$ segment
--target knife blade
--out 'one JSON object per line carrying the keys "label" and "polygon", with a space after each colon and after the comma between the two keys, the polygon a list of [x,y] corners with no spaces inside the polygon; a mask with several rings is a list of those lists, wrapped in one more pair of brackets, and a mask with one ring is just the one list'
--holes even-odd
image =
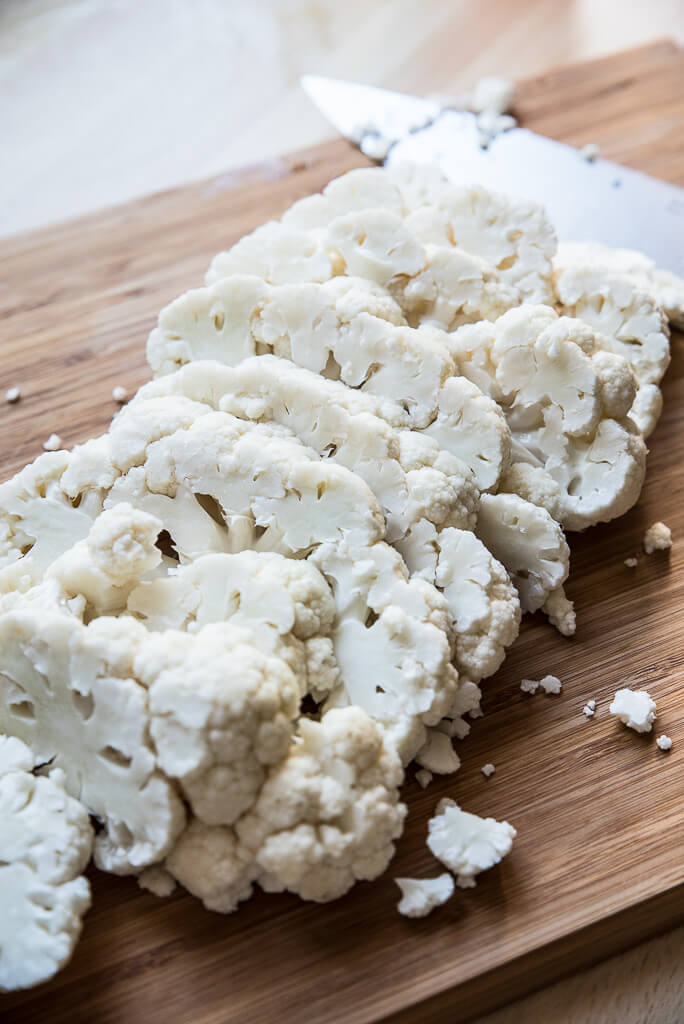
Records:
{"label": "knife blade", "polygon": [[578,149],[518,127],[497,135],[486,150],[480,147],[476,116],[469,112],[440,109],[437,105],[420,97],[309,74],[302,79],[302,87],[331,124],[343,135],[359,145],[365,136],[379,135],[393,140],[384,163],[408,162],[436,164],[450,181],[460,184],[479,183],[490,189],[515,194],[544,205],[561,241],[598,241],[611,246],[635,249],[646,253],[662,268],[684,275],[684,189],[601,158],[588,162]]}

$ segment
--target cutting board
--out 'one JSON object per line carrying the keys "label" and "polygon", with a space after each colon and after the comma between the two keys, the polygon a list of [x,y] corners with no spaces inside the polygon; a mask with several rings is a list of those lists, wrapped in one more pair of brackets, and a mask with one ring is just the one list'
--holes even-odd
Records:
{"label": "cutting board", "polygon": [[[572,573],[568,589],[579,613],[576,639],[563,639],[540,616],[528,619],[502,670],[486,684],[483,717],[460,748],[461,772],[421,790],[411,778],[404,787],[410,817],[388,875],[325,907],[261,893],[232,916],[212,915],[182,891],[163,901],[139,890],[134,881],[91,872],[94,901],[72,964],[51,983],[31,992],[0,998],[0,1020],[41,1024],[208,1024],[284,1022],[463,1021],[684,919],[684,825],[682,771],[684,758],[684,339],[675,335],[662,419],[652,438],[647,482],[637,507],[620,521],[572,538]],[[40,453],[42,441],[55,430],[69,446],[105,429],[116,408],[110,390],[119,383],[132,391],[147,378],[143,344],[160,308],[184,289],[198,284],[213,253],[365,158],[340,140],[304,152],[155,196],[0,244],[0,387],[22,386],[21,403],[0,408],[0,468],[3,478]],[[684,185],[684,53],[664,42],[549,74],[521,84],[517,112],[524,125],[577,145],[596,141],[604,155]],[[426,823],[439,797],[454,796],[467,810],[512,821],[520,833],[510,857],[427,919],[413,922],[397,915],[394,875],[433,876],[440,870],[425,846]],[[658,727],[675,741],[669,754],[610,719],[607,707],[615,690],[623,684],[648,688],[659,704]],[[644,529],[657,518],[669,522],[675,539],[671,555],[645,557],[639,548]],[[519,680],[549,672],[561,676],[564,690],[558,697],[521,694]],[[581,707],[589,697],[598,700],[596,717],[587,721]],[[479,770],[489,760],[497,773],[487,781]],[[629,570],[622,560],[638,554],[638,568]]]}

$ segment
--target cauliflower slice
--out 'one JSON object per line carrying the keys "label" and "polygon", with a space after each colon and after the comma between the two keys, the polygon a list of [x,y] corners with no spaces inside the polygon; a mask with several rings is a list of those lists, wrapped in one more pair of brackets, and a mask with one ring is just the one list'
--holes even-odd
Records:
{"label": "cauliflower slice", "polygon": [[542,607],[552,593],[564,583],[569,571],[569,549],[561,528],[546,510],[520,498],[517,494],[502,493],[497,495],[482,495],[476,533],[493,555],[506,566],[518,591],[523,611],[532,612]]}
{"label": "cauliflower slice", "polygon": [[[552,511],[568,529],[578,529],[622,515],[638,499],[645,472],[646,447],[626,416],[635,394],[628,365],[615,356],[610,360],[586,354],[596,339],[579,321],[559,318],[550,307],[525,305],[506,313],[494,324],[467,325],[450,337],[450,349],[460,372],[488,391],[504,410],[514,440],[513,461],[527,462],[544,471],[560,488],[552,497]],[[541,487],[535,500],[540,503],[553,488],[550,483]]]}
{"label": "cauliflower slice", "polygon": [[648,436],[655,426],[662,407],[662,397],[658,386],[670,362],[669,332],[665,315],[651,289],[642,290],[632,275],[608,270],[600,263],[587,262],[570,249],[561,251],[556,259],[554,277],[556,293],[560,310],[589,324],[596,334],[596,347],[621,356],[632,366],[639,388],[630,416],[644,436]]}
{"label": "cauliflower slice", "polygon": [[595,242],[560,243],[554,263],[559,267],[582,266],[598,266],[608,272],[629,277],[638,291],[649,295],[664,311],[669,321],[679,328],[684,327],[684,279],[671,272],[657,268],[653,260],[641,252],[635,250],[614,248]]}
{"label": "cauliflower slice", "polygon": [[82,874],[91,856],[93,833],[86,809],[65,792],[63,773],[55,768],[48,777],[32,775],[35,759],[28,747],[15,737],[0,735],[0,906],[0,992],[28,988],[49,979],[69,961],[80,936],[82,919],[90,904],[90,885]]}
{"label": "cauliflower slice", "polygon": [[37,600],[30,600],[30,594],[0,613],[0,730],[28,742],[40,763],[50,762],[64,771],[66,790],[105,823],[95,840],[95,860],[99,867],[120,874],[130,873],[165,856],[184,825],[184,808],[166,778],[157,770],[148,732],[147,692],[133,676],[134,657],[147,635],[143,627],[131,619],[98,618],[86,626],[75,616]]}
{"label": "cauliflower slice", "polygon": [[433,909],[446,903],[454,893],[454,882],[451,874],[445,873],[432,879],[395,878],[396,883],[402,893],[402,897],[397,908],[399,913],[410,918],[419,918],[427,916]]}
{"label": "cauliflower slice", "polygon": [[319,722],[300,719],[299,734],[286,759],[272,769],[252,810],[236,823],[235,829],[208,826],[196,820],[189,826],[166,861],[167,868],[176,879],[204,902],[206,908],[228,913],[250,895],[255,879],[268,892],[289,891],[314,902],[326,902],[340,897],[359,880],[371,880],[383,872],[394,854],[394,842],[402,832],[406,808],[399,801],[399,787],[403,774],[398,758],[373,722],[358,706],[329,711]]}
{"label": "cauliflower slice", "polygon": [[442,799],[437,807],[437,813],[429,820],[427,845],[436,858],[457,876],[457,884],[462,888],[474,888],[476,875],[499,863],[511,850],[516,831],[509,823],[496,821],[492,818],[482,818],[464,811],[451,799]]}

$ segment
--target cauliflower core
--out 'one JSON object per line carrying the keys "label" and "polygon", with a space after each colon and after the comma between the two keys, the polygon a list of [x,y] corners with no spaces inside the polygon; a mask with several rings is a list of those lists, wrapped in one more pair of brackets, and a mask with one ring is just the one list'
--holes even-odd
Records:
{"label": "cauliflower core", "polygon": [[81,932],[82,917],[90,906],[90,887],[82,874],[91,855],[93,835],[88,815],[84,807],[65,792],[63,772],[55,768],[46,776],[32,774],[35,758],[29,748],[16,737],[0,735],[0,942],[0,992],[31,987],[50,978],[70,959]]}

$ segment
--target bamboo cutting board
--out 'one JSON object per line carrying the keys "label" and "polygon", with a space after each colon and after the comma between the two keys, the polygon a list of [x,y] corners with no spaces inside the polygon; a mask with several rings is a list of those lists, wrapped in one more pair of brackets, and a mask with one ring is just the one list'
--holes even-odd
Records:
{"label": "bamboo cutting board", "polygon": [[[91,872],[95,900],[72,964],[51,983],[33,991],[0,998],[0,1021],[40,1024],[178,1024],[372,1022],[465,1020],[684,919],[684,816],[681,805],[684,756],[684,348],[675,335],[663,417],[652,439],[647,482],[639,505],[620,521],[573,538],[570,592],[578,611],[578,637],[564,640],[538,616],[528,621],[498,676],[486,683],[484,715],[460,749],[462,771],[422,792],[412,779],[405,788],[410,818],[389,874],[327,907],[303,904],[293,897],[258,895],[231,917],[210,914],[184,893],[163,901],[139,890],[134,881]],[[187,287],[197,285],[213,253],[346,169],[365,163],[359,153],[340,141],[270,163],[158,195],[0,244],[0,388],[21,385],[22,402],[0,408],[0,468],[2,479],[39,454],[42,441],[55,430],[69,446],[105,429],[116,408],[110,397],[116,383],[134,389],[147,378],[143,344],[160,308]],[[684,54],[667,42],[538,77],[521,86],[517,113],[526,126],[577,145],[597,141],[604,155],[684,185]],[[393,875],[434,876],[440,869],[425,847],[426,821],[443,795],[455,796],[468,810],[511,820],[520,835],[509,858],[424,921],[399,918]],[[607,706],[616,688],[625,683],[649,688],[661,712],[656,734],[641,738],[610,720]],[[671,556],[640,556],[637,570],[625,569],[624,558],[639,553],[643,531],[655,518],[669,522],[675,538]],[[519,681],[549,672],[560,675],[565,686],[560,697],[522,695]],[[675,742],[669,755],[657,751],[654,736],[666,731]],[[591,696],[599,702],[595,719],[587,720],[580,709]],[[498,769],[487,781],[479,768],[491,759]]]}

